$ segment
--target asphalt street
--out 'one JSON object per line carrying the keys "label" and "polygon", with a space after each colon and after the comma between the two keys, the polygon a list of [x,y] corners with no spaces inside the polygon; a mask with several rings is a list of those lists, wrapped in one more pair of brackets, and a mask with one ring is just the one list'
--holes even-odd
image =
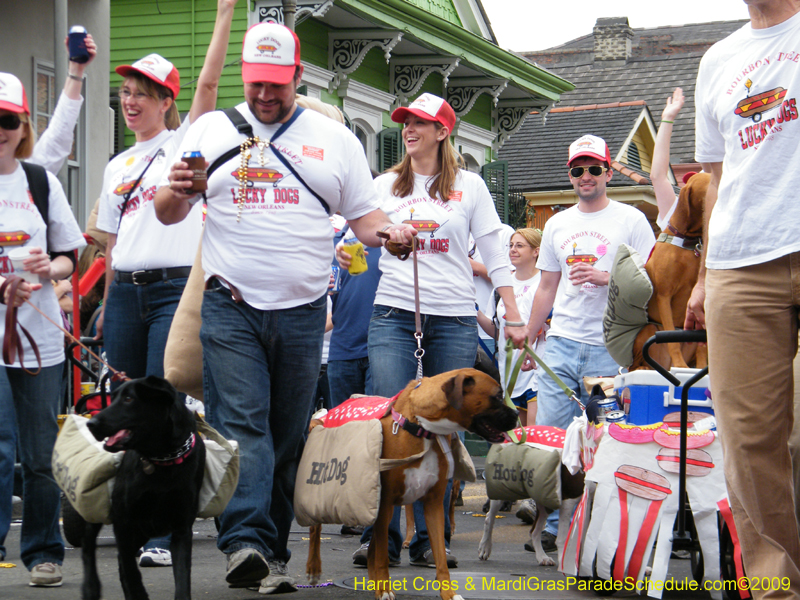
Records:
{"label": "asphalt street", "polygon": [[[451,579],[459,583],[459,591],[465,599],[593,599],[610,595],[578,588],[577,584],[566,586],[566,578],[553,567],[540,567],[533,554],[524,550],[523,545],[529,538],[529,527],[510,513],[503,513],[495,526],[493,550],[489,561],[478,561],[478,546],[484,521],[481,509],[486,498],[484,483],[480,482],[467,485],[464,491],[464,507],[457,507],[455,532],[450,548],[459,560],[459,568],[451,570]],[[295,599],[334,600],[366,599],[372,597],[372,592],[353,589],[356,584],[362,586],[367,577],[367,569],[353,566],[351,555],[360,546],[358,537],[340,535],[340,525],[324,526],[322,540],[323,584],[316,587],[302,587],[290,597]],[[8,554],[4,568],[0,568],[0,599],[19,600],[73,600],[79,598],[83,573],[79,548],[67,547],[63,569],[64,584],[57,588],[29,588],[29,573],[19,559],[20,521],[15,521],[6,542]],[[225,558],[216,547],[216,532],[213,520],[197,520],[195,528],[193,548],[192,589],[194,599],[252,600],[262,597],[257,592],[244,589],[229,589],[225,581]],[[123,600],[116,562],[116,550],[111,526],[101,529],[97,555],[104,600]],[[435,569],[409,565],[408,553],[404,550],[401,567],[391,568],[392,579],[401,581],[397,597],[438,597],[438,593],[429,589],[435,579]],[[141,569],[147,590],[153,600],[173,599],[174,587],[170,567]],[[305,583],[304,567],[308,549],[308,531],[294,523],[288,543],[293,555],[288,567],[300,584]],[[672,559],[668,576],[680,581],[690,576],[689,560]],[[701,591],[666,591],[663,597],[693,600],[712,598],[709,593]],[[615,598],[633,596],[635,592],[614,593]],[[521,583],[525,581],[524,590],[514,591]]]}

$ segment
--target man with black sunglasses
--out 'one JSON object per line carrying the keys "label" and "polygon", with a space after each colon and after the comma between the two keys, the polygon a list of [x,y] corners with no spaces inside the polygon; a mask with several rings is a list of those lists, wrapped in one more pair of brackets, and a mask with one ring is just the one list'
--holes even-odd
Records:
{"label": "man with black sunglasses", "polygon": [[[610,153],[605,140],[592,135],[584,135],[570,145],[567,174],[578,198],[576,205],[553,216],[546,222],[537,266],[541,271],[541,282],[535,296],[528,326],[528,340],[534,341],[552,308],[553,313],[543,362],[552,369],[565,384],[574,390],[584,404],[588,403],[588,394],[583,385],[583,376],[610,376],[616,374],[618,366],[605,349],[602,331],[602,318],[607,302],[609,274],[616,251],[622,243],[630,245],[643,257],[647,257],[655,243],[654,233],[643,213],[635,208],[609,199],[605,188],[612,177]],[[579,405],[569,400],[551,377],[541,376],[539,381],[537,425],[548,425],[566,429],[581,412]],[[557,513],[553,513],[543,534],[543,545],[553,549],[558,519]],[[523,369],[535,368],[529,356]]]}

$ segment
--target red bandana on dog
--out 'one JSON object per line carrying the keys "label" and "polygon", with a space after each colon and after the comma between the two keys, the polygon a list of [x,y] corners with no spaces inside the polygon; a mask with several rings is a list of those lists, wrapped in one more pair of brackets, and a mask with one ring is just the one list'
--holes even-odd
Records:
{"label": "red bandana on dog", "polygon": [[394,401],[400,396],[399,392],[395,397],[391,398],[379,397],[377,396],[352,398],[331,410],[321,419],[325,427],[338,427],[346,423],[353,421],[365,421],[373,419],[379,419],[386,415]]}

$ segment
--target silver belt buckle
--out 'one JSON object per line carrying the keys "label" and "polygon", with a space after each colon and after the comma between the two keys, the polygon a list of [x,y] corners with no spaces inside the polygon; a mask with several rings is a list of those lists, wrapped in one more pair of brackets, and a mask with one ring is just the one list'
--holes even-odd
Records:
{"label": "silver belt buckle", "polygon": [[142,270],[132,272],[132,283],[135,285],[144,285],[148,282],[141,281],[143,282],[138,282],[137,279],[137,275],[144,275],[146,271]]}

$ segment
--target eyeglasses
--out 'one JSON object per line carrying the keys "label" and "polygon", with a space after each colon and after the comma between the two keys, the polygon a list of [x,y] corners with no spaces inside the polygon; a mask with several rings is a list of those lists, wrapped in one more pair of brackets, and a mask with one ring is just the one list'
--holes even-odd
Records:
{"label": "eyeglasses", "polygon": [[589,174],[593,176],[597,177],[601,175],[608,170],[606,167],[602,167],[597,165],[592,165],[587,167],[574,167],[570,168],[569,173],[573,178],[580,178],[583,176],[584,172],[588,170]]}
{"label": "eyeglasses", "polygon": [[0,117],[0,127],[4,130],[12,131],[18,129],[22,122],[19,116],[15,114],[7,114]]}
{"label": "eyeglasses", "polygon": [[147,94],[142,92],[131,93],[128,89],[121,89],[118,93],[119,98],[124,100],[128,100],[132,97],[137,101],[141,101],[151,97]]}
{"label": "eyeglasses", "polygon": [[527,244],[519,243],[515,244],[510,244],[509,247],[511,249],[518,250],[522,250],[527,248],[531,248],[531,246]]}

